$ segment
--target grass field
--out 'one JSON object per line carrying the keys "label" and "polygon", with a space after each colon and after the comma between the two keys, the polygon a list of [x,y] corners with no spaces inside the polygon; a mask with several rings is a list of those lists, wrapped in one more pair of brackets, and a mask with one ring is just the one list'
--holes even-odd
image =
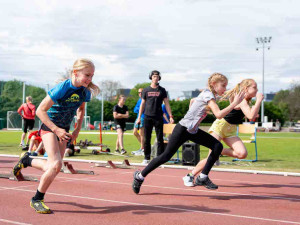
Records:
{"label": "grass field", "polygon": [[[231,168],[248,169],[289,172],[300,172],[300,133],[258,133],[257,143],[258,141],[258,155],[259,161],[254,163],[248,162],[232,162],[232,158],[226,157],[221,157],[220,159],[222,163],[218,168]],[[0,131],[0,154],[7,154],[18,155],[22,152],[18,146],[20,140],[21,132],[19,131]],[[80,154],[75,154],[74,159],[106,160],[122,161],[125,157],[112,155],[92,155],[90,150],[82,149]],[[124,135],[125,148],[130,156],[130,152],[138,149],[139,145],[135,137],[131,133],[130,131],[125,132],[131,135]],[[103,134],[103,143],[107,145],[111,150],[115,149],[116,134]],[[99,143],[99,134],[89,134],[86,132],[81,132],[77,140],[77,141],[86,139],[90,140],[94,143]],[[254,144],[246,144],[249,153],[248,158],[254,158]],[[208,149],[200,145],[200,158],[202,159],[207,156]],[[134,156],[129,158],[129,162],[141,162],[144,158],[141,156]],[[152,136],[152,141],[154,141],[155,135]],[[247,136],[242,136],[242,138],[247,138]],[[181,157],[181,148],[180,150],[180,159]]]}

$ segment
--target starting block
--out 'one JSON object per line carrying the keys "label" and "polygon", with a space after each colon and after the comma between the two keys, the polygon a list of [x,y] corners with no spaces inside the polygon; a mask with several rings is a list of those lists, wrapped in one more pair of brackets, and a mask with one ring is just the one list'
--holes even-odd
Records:
{"label": "starting block", "polygon": [[116,164],[114,163],[110,160],[105,163],[95,163],[95,167],[104,167],[116,169],[118,168],[122,169],[126,169],[135,168],[133,167],[132,167],[127,159],[126,159],[121,163],[123,164]]}
{"label": "starting block", "polygon": [[82,170],[75,170],[72,165],[72,164],[67,163],[69,162],[64,162],[62,167],[61,172],[68,174],[85,174],[94,175],[94,171]]}
{"label": "starting block", "polygon": [[14,174],[13,173],[1,174],[0,173],[0,178],[6,178],[10,180],[19,181],[32,181],[36,182],[40,181],[36,178],[31,176],[25,176],[20,172],[18,176],[14,176]]}
{"label": "starting block", "polygon": [[95,165],[93,166],[98,167],[105,167],[110,168],[117,169],[116,165],[110,160],[105,163],[95,163]]}

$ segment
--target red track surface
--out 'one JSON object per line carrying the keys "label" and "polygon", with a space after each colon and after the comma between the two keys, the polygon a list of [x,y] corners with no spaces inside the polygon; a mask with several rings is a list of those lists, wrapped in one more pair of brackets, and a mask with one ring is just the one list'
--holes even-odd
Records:
{"label": "red track surface", "polygon": [[[279,176],[232,173],[212,172],[210,177],[220,188],[216,191],[211,191],[201,187],[188,188],[183,185],[182,178],[188,170],[176,169],[157,169],[148,176],[143,185],[139,195],[134,194],[131,188],[133,169],[112,169],[100,167],[90,167],[95,164],[83,163],[71,163],[75,169],[86,170],[93,170],[96,175],[70,174],[60,173],[50,187],[45,197],[45,202],[55,213],[48,215],[39,215],[29,205],[29,201],[36,191],[38,182],[18,182],[0,178],[0,224],[82,224],[86,225],[95,224],[108,224],[112,225],[121,224],[190,224],[226,225],[239,224],[300,224],[300,178]],[[8,172],[18,159],[1,157],[0,162],[0,173]],[[22,170],[24,175],[32,175],[39,178],[42,173],[34,168],[27,168]]]}

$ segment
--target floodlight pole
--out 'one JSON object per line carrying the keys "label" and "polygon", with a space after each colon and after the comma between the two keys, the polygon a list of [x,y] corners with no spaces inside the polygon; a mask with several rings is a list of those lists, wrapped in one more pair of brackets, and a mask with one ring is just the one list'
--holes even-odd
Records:
{"label": "floodlight pole", "polygon": [[[257,44],[261,44],[263,46],[255,48],[258,52],[259,48],[262,48],[262,80],[262,93],[265,94],[264,91],[264,74],[265,54],[265,50],[266,44],[270,43],[272,38],[271,36],[269,37],[258,37],[256,38]],[[261,122],[264,123],[264,99],[261,104]],[[267,46],[267,50],[270,50],[270,46]]]}

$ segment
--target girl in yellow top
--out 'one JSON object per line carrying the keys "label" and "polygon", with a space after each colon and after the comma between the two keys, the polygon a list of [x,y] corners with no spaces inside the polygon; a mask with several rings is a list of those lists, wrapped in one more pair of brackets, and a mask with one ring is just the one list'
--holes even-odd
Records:
{"label": "girl in yellow top", "polygon": [[[230,148],[223,149],[221,154],[232,157],[242,159],[247,157],[247,150],[241,139],[236,135],[237,125],[243,123],[243,119],[245,116],[250,120],[255,119],[259,111],[260,105],[264,97],[262,93],[257,93],[257,86],[256,82],[252,79],[244,79],[241,83],[237,84],[234,88],[226,93],[222,99],[229,98],[231,103],[233,99],[236,94],[237,94],[242,90],[244,90],[246,94],[244,99],[242,102],[235,106],[233,110],[222,119],[216,119],[209,130],[209,133],[219,141],[223,140]],[[194,177],[203,170],[204,166],[207,161],[207,157],[199,162],[192,172],[187,175],[183,177],[184,185],[187,186],[194,186]],[[256,97],[256,102],[254,106],[250,108],[250,102],[253,97]],[[211,151],[210,149],[209,155]]]}

